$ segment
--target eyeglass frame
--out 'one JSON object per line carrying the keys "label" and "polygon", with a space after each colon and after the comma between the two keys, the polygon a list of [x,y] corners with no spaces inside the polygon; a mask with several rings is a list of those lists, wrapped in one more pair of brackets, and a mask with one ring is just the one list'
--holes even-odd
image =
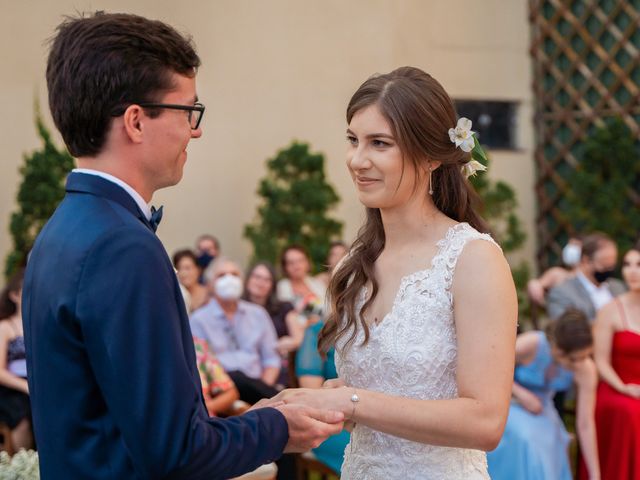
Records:
{"label": "eyeglass frame", "polygon": [[[188,111],[189,113],[188,120],[192,130],[196,130],[198,129],[204,115],[205,107],[202,103],[196,102],[193,106],[176,104],[155,103],[149,102],[137,103],[133,102],[132,105],[137,105],[143,108],[158,108]],[[191,126],[191,118],[194,112],[200,112],[195,126]],[[119,116],[125,113],[122,110],[122,113],[115,113],[111,116]]]}
{"label": "eyeglass frame", "polygon": [[193,115],[193,112],[200,112],[195,126],[192,126],[191,129],[196,130],[198,129],[204,115],[205,107],[202,103],[196,102],[193,106],[185,105],[174,104],[154,103],[138,103],[138,105],[144,108],[163,108],[168,109],[188,111],[189,113],[188,119],[191,127],[191,116]]}

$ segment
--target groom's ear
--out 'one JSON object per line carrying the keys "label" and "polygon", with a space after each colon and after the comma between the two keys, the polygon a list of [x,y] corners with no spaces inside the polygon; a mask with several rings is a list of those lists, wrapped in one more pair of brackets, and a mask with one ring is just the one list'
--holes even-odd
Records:
{"label": "groom's ear", "polygon": [[143,108],[135,104],[131,104],[125,111],[123,115],[123,127],[130,141],[137,144],[142,143],[144,130],[145,120],[149,119],[145,114]]}

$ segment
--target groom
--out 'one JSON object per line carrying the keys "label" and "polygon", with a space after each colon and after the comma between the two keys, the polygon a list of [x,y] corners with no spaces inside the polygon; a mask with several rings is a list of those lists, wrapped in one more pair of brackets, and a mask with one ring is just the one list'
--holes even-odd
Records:
{"label": "groom", "polygon": [[52,116],[79,168],[68,176],[66,196],[37,239],[29,259],[23,297],[30,395],[43,479],[228,479],[279,458],[284,451],[302,451],[318,445],[324,438],[341,430],[343,414],[294,405],[257,408],[242,416],[224,420],[209,418],[204,406],[191,333],[176,276],[163,247],[154,233],[161,215],[147,205],[156,190],[180,182],[190,140],[201,136],[200,122],[204,111],[196,96],[195,77],[200,61],[189,41],[167,25],[131,14],[99,14],[62,22],[52,44],[46,71]]}

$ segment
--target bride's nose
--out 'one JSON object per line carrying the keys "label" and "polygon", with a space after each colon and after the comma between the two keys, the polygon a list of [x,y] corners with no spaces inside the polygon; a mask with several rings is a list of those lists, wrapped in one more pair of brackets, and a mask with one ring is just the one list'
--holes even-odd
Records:
{"label": "bride's nose", "polygon": [[372,164],[368,157],[367,152],[360,145],[351,149],[350,150],[347,155],[347,164],[350,169],[354,171],[366,170],[370,168]]}

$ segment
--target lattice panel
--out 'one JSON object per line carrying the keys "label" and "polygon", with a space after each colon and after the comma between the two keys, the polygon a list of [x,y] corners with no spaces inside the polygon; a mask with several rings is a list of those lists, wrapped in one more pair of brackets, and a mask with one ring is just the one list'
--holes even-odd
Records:
{"label": "lattice panel", "polygon": [[530,0],[530,20],[532,27],[531,53],[534,67],[534,82],[536,142],[535,159],[537,175],[535,187],[538,204],[536,223],[539,247],[536,255],[539,268],[543,269],[555,263],[568,236],[574,232],[563,213],[565,194],[569,187],[566,180],[569,173],[578,165],[585,139],[609,117],[621,117],[635,135],[640,139],[640,0],[625,1],[599,0]]}

